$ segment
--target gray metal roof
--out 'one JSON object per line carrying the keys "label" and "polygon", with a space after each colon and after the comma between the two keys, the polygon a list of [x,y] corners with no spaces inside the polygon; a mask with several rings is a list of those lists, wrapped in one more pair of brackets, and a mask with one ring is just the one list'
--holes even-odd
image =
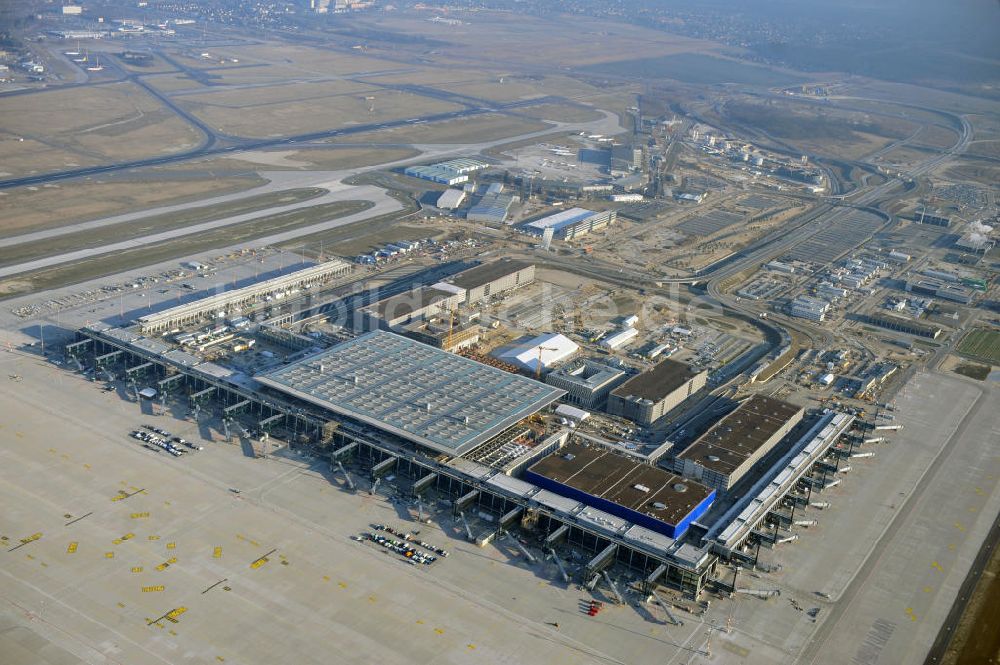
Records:
{"label": "gray metal roof", "polygon": [[389,332],[375,331],[346,342],[274,371],[255,377],[261,383],[329,410],[361,421],[421,445],[453,455],[460,455],[499,434],[529,415],[552,403],[566,392],[539,382],[482,364]]}

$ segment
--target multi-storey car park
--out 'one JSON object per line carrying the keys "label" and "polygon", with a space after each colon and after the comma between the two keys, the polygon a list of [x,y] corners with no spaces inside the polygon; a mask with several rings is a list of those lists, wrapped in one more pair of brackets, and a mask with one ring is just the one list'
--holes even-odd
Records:
{"label": "multi-storey car park", "polygon": [[607,407],[608,413],[626,418],[643,425],[648,425],[654,423],[706,385],[708,372],[704,370],[699,371],[684,363],[666,358],[656,365],[653,369],[635,376],[611,391],[608,398]]}
{"label": "multi-storey car park", "polygon": [[[780,447],[787,452],[775,465],[760,469],[759,455],[750,454],[739,469],[745,484],[767,501],[729,493],[717,511],[710,507],[717,493],[704,478],[701,482],[656,468],[654,459],[642,464],[590,442],[581,446],[570,428],[551,427],[530,434],[535,419],[564,397],[564,390],[470,360],[386,331],[375,331],[332,345],[319,339],[267,370],[254,375],[208,359],[169,341],[173,335],[148,335],[135,323],[125,327],[96,326],[83,329],[65,353],[78,365],[108,377],[122,377],[137,394],[141,385],[155,389],[160,400],[186,398],[195,418],[210,409],[221,418],[226,435],[238,430],[255,438],[272,431],[295,443],[314,443],[349,480],[344,462],[352,459],[366,470],[374,491],[389,480],[418,498],[430,492],[447,496],[457,517],[474,509],[498,516],[486,526],[466,527],[469,538],[484,545],[504,529],[521,528],[554,556],[558,543],[590,553],[582,570],[585,582],[593,583],[604,568],[616,563],[629,567],[648,590],[661,583],[697,597],[715,571],[719,557],[747,559],[747,539],[778,541],[778,528],[771,534],[758,527],[762,523],[781,523],[788,501],[798,501],[803,488],[823,490],[816,471],[851,423],[831,413],[814,417],[806,434]],[[757,450],[777,444],[803,412],[787,404],[789,411]],[[737,409],[753,432],[768,425],[771,412]],[[731,537],[730,524],[738,524],[739,533]],[[533,437],[534,445],[518,444]]]}

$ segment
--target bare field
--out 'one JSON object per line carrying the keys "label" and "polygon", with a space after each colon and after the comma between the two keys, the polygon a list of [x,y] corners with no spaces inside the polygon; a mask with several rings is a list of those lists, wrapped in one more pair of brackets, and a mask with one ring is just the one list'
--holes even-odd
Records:
{"label": "bare field", "polygon": [[[260,44],[206,48],[202,50],[211,54],[213,59],[179,56],[188,67],[203,69],[220,69],[216,73],[220,75],[222,83],[246,82],[247,78],[273,77],[280,74],[289,78],[307,76],[322,76],[356,74],[401,68],[401,64],[367,56],[360,52],[345,53],[311,46],[292,45],[278,42],[268,42]],[[219,68],[218,59],[223,58],[237,58],[243,67]],[[269,65],[265,67],[247,68],[248,64]]]}
{"label": "bare field", "polygon": [[539,62],[544,62],[546,68],[567,67],[634,58],[637,44],[641,44],[643,53],[653,57],[685,52],[717,51],[718,45],[640,27],[581,17],[556,16],[544,18],[504,12],[477,11],[473,12],[452,12],[448,17],[462,21],[461,25],[444,25],[411,15],[385,15],[374,18],[360,17],[357,22],[359,31],[369,27],[372,31],[417,34],[447,44],[434,49],[433,59],[437,62],[461,67],[470,63],[492,63],[507,62],[537,69]]}
{"label": "bare field", "polygon": [[880,163],[900,165],[914,165],[926,160],[934,154],[932,151],[924,150],[905,145],[894,148],[883,155],[880,159]]}
{"label": "bare field", "polygon": [[994,158],[1000,158],[1000,138],[993,140],[981,140],[973,141],[969,146],[967,153],[972,156],[980,156]]}
{"label": "bare field", "polygon": [[0,192],[0,216],[3,220],[0,229],[0,236],[19,234],[32,230],[39,230],[157,206],[189,202],[211,196],[237,192],[262,184],[264,179],[254,176],[215,178],[187,178],[171,179],[165,176],[156,178],[154,187],[148,182],[117,181],[89,182],[16,189]]}
{"label": "bare field", "polygon": [[915,144],[938,149],[947,149],[956,144],[959,138],[957,133],[953,130],[943,127],[935,125],[925,125],[914,141]]}
{"label": "bare field", "polygon": [[[30,95],[0,98],[0,114],[4,119],[4,133],[47,145],[49,149],[65,154],[40,160],[42,164],[49,165],[52,161],[61,160],[60,167],[72,162],[80,164],[119,159],[129,159],[181,151],[196,145],[201,135],[161,106],[160,102],[132,83],[118,83],[106,85],[63,90],[55,89]],[[39,170],[36,160],[15,159],[3,161],[3,170],[8,172]],[[19,150],[24,144],[17,142],[14,149]]]}
{"label": "bare field", "polygon": [[563,104],[542,104],[520,110],[521,114],[531,117],[556,122],[587,122],[600,119],[603,115],[595,109]]}
{"label": "bare field", "polygon": [[167,93],[183,90],[208,90],[209,88],[191,78],[184,74],[158,74],[144,77],[144,81],[162,92]]}
{"label": "bare field", "polygon": [[889,119],[874,114],[826,109],[817,110],[810,107],[789,103],[767,107],[757,103],[740,101],[727,104],[725,108],[725,116],[737,122],[763,131],[795,145],[817,153],[848,159],[856,159],[882,148],[892,141],[905,138],[916,132],[920,125],[897,119]]}
{"label": "bare field", "polygon": [[337,129],[361,123],[375,123],[460,110],[460,106],[415,95],[393,91],[378,92],[374,111],[370,113],[368,103],[363,94],[328,97],[304,101],[293,100],[243,109],[204,103],[194,103],[182,97],[178,101],[202,120],[219,131],[232,135],[251,137],[264,137],[288,135]]}
{"label": "bare field", "polygon": [[271,105],[304,102],[348,95],[365,96],[376,94],[379,90],[371,86],[351,81],[341,80],[328,81],[318,80],[306,82],[294,81],[283,83],[275,82],[267,83],[257,86],[235,87],[207,87],[195,92],[172,96],[175,102],[187,104],[196,104],[243,109],[250,108],[257,109]]}
{"label": "bare field", "polygon": [[969,181],[992,186],[1000,181],[1000,165],[978,160],[964,160],[958,165],[949,167],[941,175],[951,180],[962,181]]}
{"label": "bare field", "polygon": [[418,144],[464,144],[491,141],[533,132],[542,131],[552,125],[502,115],[487,114],[443,122],[410,125],[334,139],[330,142]]}

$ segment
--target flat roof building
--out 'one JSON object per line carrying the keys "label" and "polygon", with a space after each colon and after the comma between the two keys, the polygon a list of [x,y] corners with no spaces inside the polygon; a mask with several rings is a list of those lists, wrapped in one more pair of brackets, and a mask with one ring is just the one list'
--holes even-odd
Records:
{"label": "flat roof building", "polygon": [[534,282],[535,268],[534,264],[511,259],[502,259],[473,267],[449,278],[445,282],[466,292],[466,305],[473,305],[493,297],[506,294]]}
{"label": "flat roof building", "polygon": [[546,383],[566,391],[562,400],[589,410],[604,409],[611,390],[622,383],[627,377],[625,370],[613,368],[588,360],[583,360],[553,371],[546,376]]}
{"label": "flat roof building", "polygon": [[793,404],[762,395],[754,395],[741,403],[736,409],[718,422],[675,458],[673,470],[688,478],[692,478],[720,491],[727,491],[759,460],[771,450],[802,418],[804,410]]}
{"label": "flat roof building", "polygon": [[415,321],[452,312],[466,300],[465,292],[431,287],[419,287],[410,291],[381,300],[359,310],[364,318],[363,322],[365,329],[371,330],[379,328],[388,329],[396,329]]}
{"label": "flat roof building", "polygon": [[830,303],[824,300],[818,299],[803,295],[799,295],[789,304],[789,312],[791,316],[819,322],[823,321],[830,308]]}
{"label": "flat roof building", "polygon": [[706,385],[708,372],[704,370],[699,371],[684,363],[666,358],[650,370],[633,377],[610,392],[607,409],[610,414],[622,417],[643,425],[650,425],[678,406],[686,399]]}
{"label": "flat roof building", "polygon": [[577,207],[575,207],[523,224],[520,229],[531,234],[542,236],[546,228],[553,228],[554,238],[564,240],[575,238],[606,227],[612,225],[616,219],[616,211],[612,210],[597,212]]}
{"label": "flat roof building", "polygon": [[360,421],[437,452],[458,456],[501,434],[521,420],[559,399],[563,391],[522,376],[503,371],[389,332],[374,331],[308,357],[298,362],[255,377],[259,383],[337,414]]}
{"label": "flat roof building", "polygon": [[166,331],[178,326],[196,322],[203,318],[218,318],[220,312],[225,316],[237,312],[275,294],[323,283],[350,274],[352,265],[337,258],[315,265],[311,266],[271,279],[255,283],[247,286],[218,293],[155,313],[139,317],[137,321],[140,332],[146,334]]}
{"label": "flat roof building", "polygon": [[684,479],[656,467],[637,462],[601,446],[586,446],[570,442],[558,451],[534,464],[525,473],[525,479],[539,486],[675,539],[683,535],[691,523],[710,507],[715,497],[715,491],[699,483]]}

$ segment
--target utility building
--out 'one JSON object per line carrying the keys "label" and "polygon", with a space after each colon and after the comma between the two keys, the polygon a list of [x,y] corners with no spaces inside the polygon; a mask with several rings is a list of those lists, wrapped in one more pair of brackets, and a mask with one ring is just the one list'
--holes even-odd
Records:
{"label": "utility building", "polygon": [[626,418],[642,425],[650,425],[679,405],[686,399],[706,385],[708,372],[704,370],[698,372],[685,363],[667,359],[656,365],[653,369],[633,377],[610,392],[607,409],[610,414]]}
{"label": "utility building", "polygon": [[746,400],[701,436],[686,449],[676,456],[673,467],[674,471],[723,492],[729,490],[758,461],[780,442],[802,418],[804,410],[793,404],[761,395],[755,395]]}

